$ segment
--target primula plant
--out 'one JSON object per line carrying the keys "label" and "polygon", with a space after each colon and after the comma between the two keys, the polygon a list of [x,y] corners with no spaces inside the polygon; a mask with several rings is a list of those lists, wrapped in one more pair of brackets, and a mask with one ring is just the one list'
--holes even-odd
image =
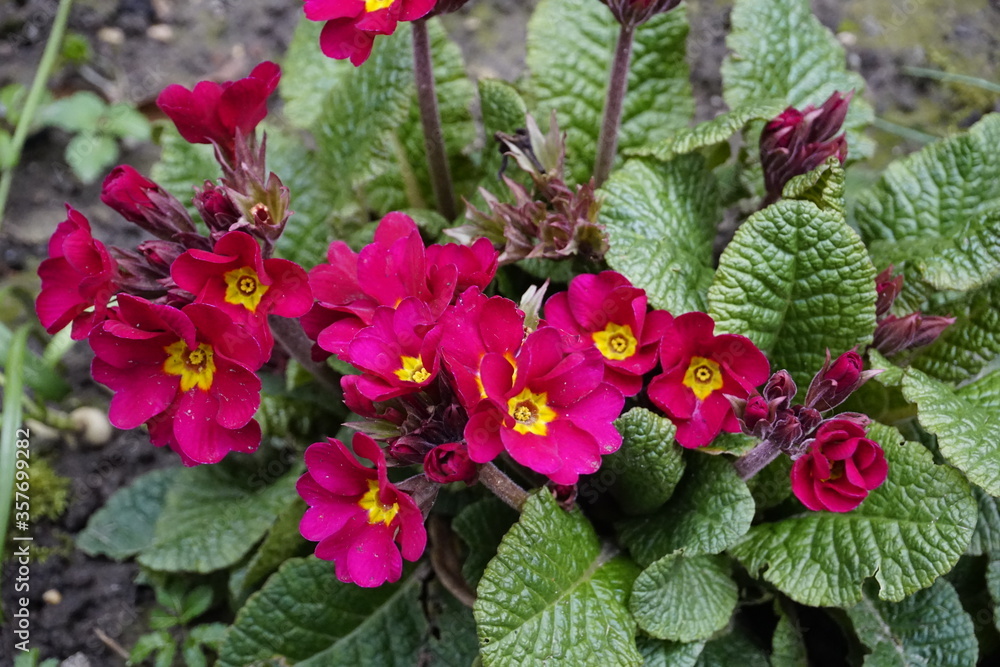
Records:
{"label": "primula plant", "polygon": [[165,88],[157,102],[168,118],[161,161],[150,176],[118,166],[105,179],[102,201],[151,236],[133,248],[107,247],[72,206],[50,242],[36,312],[49,333],[68,327],[94,351],[93,378],[111,389],[110,421],[120,429],[147,428],[152,445],[170,447],[185,466],[150,473],[113,497],[78,540],[91,553],[136,559],[149,572],[206,576],[236,615],[217,651],[219,665],[606,665],[816,664],[831,657],[865,665],[970,665],[997,648],[992,612],[1000,597],[1000,430],[993,412],[1000,403],[1000,244],[1000,116],[987,114],[967,130],[889,165],[880,179],[850,178],[874,149],[864,131],[874,118],[861,80],[804,0],[736,0],[722,74],[727,112],[697,126],[684,50],[689,29],[683,4],[666,0],[541,0],[528,28],[527,75],[516,83],[467,79],[461,57],[435,18],[465,3],[434,0],[305,0],[303,19],[283,64],[260,63],[242,80]]}

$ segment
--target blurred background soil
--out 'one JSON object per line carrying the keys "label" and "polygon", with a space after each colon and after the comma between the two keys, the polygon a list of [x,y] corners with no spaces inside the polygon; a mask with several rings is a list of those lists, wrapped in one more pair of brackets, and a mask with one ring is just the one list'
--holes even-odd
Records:
{"label": "blurred background soil", "polygon": [[[877,169],[932,136],[942,136],[973,123],[985,112],[999,109],[998,96],[969,85],[941,83],[906,69],[916,67],[1000,81],[1000,0],[813,0],[814,11],[846,47],[849,67],[861,72],[869,83],[865,96],[873,104],[880,121],[872,133],[880,148],[872,164]],[[159,90],[174,82],[190,86],[202,79],[229,80],[243,76],[261,59],[280,60],[301,14],[301,3],[290,0],[76,0],[68,30],[86,39],[91,49],[86,63],[60,67],[50,86],[56,97],[90,89],[109,102],[129,102],[152,118],[158,117],[154,102]],[[46,454],[57,473],[69,479],[69,505],[59,518],[35,526],[36,541],[46,558],[33,565],[31,597],[33,614],[32,646],[41,649],[42,657],[73,658],[75,666],[123,664],[101,635],[129,648],[144,629],[152,594],[133,583],[137,567],[89,557],[73,549],[72,538],[113,492],[147,470],[176,463],[172,456],[150,446],[144,432],[118,433],[104,447],[71,446],[63,440],[37,444],[38,454]],[[87,214],[99,239],[126,247],[140,236],[99,202],[100,183],[82,185],[63,160],[69,134],[48,128],[28,138],[0,237],[0,284],[18,284],[37,291],[36,267],[44,256],[47,239],[64,216],[65,201]],[[474,0],[459,13],[445,18],[448,30],[465,51],[471,74],[515,79],[523,70],[525,23],[536,0]],[[719,67],[725,52],[730,3],[723,0],[690,0],[691,26],[688,49],[700,121],[723,111]],[[29,86],[57,6],[56,0],[0,0],[0,87],[16,81]],[[89,379],[89,350],[78,344],[66,359],[66,374],[76,390],[66,409],[87,404],[105,407],[108,396]],[[151,144],[127,146],[119,160],[147,173],[159,150]],[[18,303],[0,303],[0,320],[9,323],[25,316]],[[3,603],[9,610],[13,596],[9,566],[3,570]],[[12,637],[5,631],[0,638],[0,664],[9,664]],[[895,126],[914,129],[926,136],[908,134]]]}

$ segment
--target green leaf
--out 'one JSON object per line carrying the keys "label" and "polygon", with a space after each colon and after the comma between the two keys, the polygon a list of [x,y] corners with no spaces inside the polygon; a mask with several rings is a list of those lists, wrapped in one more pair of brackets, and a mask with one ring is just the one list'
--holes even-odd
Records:
{"label": "green leaf", "polygon": [[953,383],[963,382],[975,376],[1000,356],[1000,281],[972,292],[967,297],[957,302],[950,302],[928,309],[933,314],[944,314],[956,316],[956,322],[945,330],[941,337],[931,345],[920,350],[912,363],[913,366],[940,380]]}
{"label": "green leaf", "polygon": [[626,520],[618,525],[621,543],[629,549],[634,559],[644,567],[669,554],[682,549],[686,556],[717,554],[728,548],[747,532],[754,515],[754,503],[747,485],[740,479],[730,460],[724,457],[692,453],[683,478],[670,499],[661,509],[651,516]]}
{"label": "green leaf", "polygon": [[[541,0],[528,23],[527,65],[531,73],[529,87],[536,101],[535,114],[540,121],[547,120],[552,109],[559,112],[559,126],[567,132],[567,171],[577,183],[588,180],[593,170],[597,143],[615,46],[620,27],[606,7],[591,0]],[[681,7],[658,16],[636,29],[619,139],[619,152],[664,140],[676,130],[686,128],[693,114],[694,105],[685,56],[688,27],[685,8]]]}
{"label": "green leaf", "polygon": [[745,667],[769,667],[769,662],[763,651],[759,648],[742,632],[735,631],[706,643],[695,667],[731,667],[736,664]]}
{"label": "green leaf", "polygon": [[428,612],[429,622],[432,626],[428,637],[426,654],[430,656],[429,664],[435,667],[469,667],[479,655],[479,648],[474,617],[471,609],[465,606],[448,593],[440,591],[434,586],[430,590],[437,593],[429,597]]}
{"label": "green leaf", "polygon": [[185,625],[200,616],[208,610],[212,603],[213,599],[213,590],[211,586],[205,585],[201,585],[188,592],[183,598],[182,606],[180,610],[179,620],[181,624]]}
{"label": "green leaf", "polygon": [[463,577],[472,585],[477,586],[489,562],[495,555],[503,537],[518,518],[518,513],[496,497],[490,496],[472,503],[461,511],[453,520],[452,528],[467,545],[468,554],[462,568]]}
{"label": "green leaf", "polygon": [[644,660],[643,667],[694,667],[705,645],[704,642],[683,643],[664,641],[642,636],[637,639],[638,648]]}
{"label": "green leaf", "polygon": [[977,503],[978,510],[976,527],[969,545],[965,554],[976,556],[993,553],[1000,554],[1000,508],[998,499],[994,498],[976,486],[972,486],[972,491]]}
{"label": "green leaf", "polygon": [[747,481],[748,487],[752,493],[757,511],[763,511],[779,505],[792,495],[789,479],[792,462],[788,456],[780,456],[776,460],[766,466],[763,470]]}
{"label": "green leaf", "polygon": [[[219,652],[219,667],[241,667],[274,657],[282,657],[295,664],[324,652],[327,665],[398,664],[385,659],[396,650],[400,660],[410,657],[410,666],[416,662],[412,649],[414,632],[419,637],[423,630],[422,617],[419,612],[419,582],[415,576],[405,582],[367,589],[337,581],[333,563],[310,558],[288,560],[241,609]],[[365,653],[374,658],[373,663],[357,659]]]}
{"label": "green leaf", "polygon": [[701,155],[694,154],[679,157],[666,163],[636,159],[628,161],[623,168],[613,173],[601,191],[602,203],[599,220],[607,229],[610,245],[606,258],[610,266],[624,275],[635,285],[646,290],[651,306],[677,313],[705,309],[705,296],[712,279],[712,245],[719,216],[719,197],[715,180]]}
{"label": "green leaf", "polygon": [[969,480],[994,496],[1000,496],[1000,424],[994,411],[981,408],[973,402],[957,394],[951,387],[929,377],[918,370],[910,368],[903,378],[903,394],[906,399],[918,404],[918,415],[920,423],[926,430],[937,435],[937,443],[941,453],[948,462],[965,473]]}
{"label": "green leaf", "polygon": [[520,519],[505,537],[481,579],[474,609],[484,665],[540,665],[561,662],[566,664],[608,667],[616,665],[640,665],[641,659],[635,645],[635,625],[624,603],[637,570],[630,562],[605,550],[590,524],[579,511],[568,513],[560,509],[552,495],[544,490],[529,497]]}
{"label": "green leaf", "polygon": [[875,328],[875,270],[860,239],[839,214],[806,201],[784,200],[757,213],[744,222],[722,255],[709,295],[709,314],[715,319],[717,331],[748,336],[769,358],[773,368],[786,368],[798,384],[805,386],[824,361],[826,348],[835,355],[870,342]]}
{"label": "green leaf", "polygon": [[790,616],[783,611],[780,604],[776,604],[778,616],[778,622],[772,637],[772,648],[771,663],[772,667],[809,667],[808,657],[803,635],[803,631]]}
{"label": "green leaf", "polygon": [[1000,631],[1000,560],[994,558],[987,564],[986,579],[986,583],[988,592],[993,604],[993,612],[994,624],[998,631]]}
{"label": "green leaf", "polygon": [[155,570],[171,572],[181,571],[206,573],[232,565],[241,559],[266,532],[276,517],[295,497],[294,485],[299,471],[293,469],[269,485],[263,485],[259,475],[249,473],[235,464],[223,463],[215,465],[184,469],[171,486],[155,529],[152,542],[139,557],[140,564]]}
{"label": "green leaf", "polygon": [[729,550],[753,574],[758,574],[794,600],[810,606],[845,606],[861,601],[863,581],[874,576],[880,585],[879,598],[893,602],[932,584],[935,579],[950,570],[968,545],[975,523],[975,503],[967,484],[956,469],[934,465],[931,453],[916,443],[904,443],[895,428],[873,423],[868,436],[881,444],[889,465],[888,479],[851,513],[807,512],[780,521],[754,526],[742,541]]}
{"label": "green leaf", "polygon": [[685,466],[681,448],[674,443],[675,426],[667,419],[641,407],[631,408],[614,422],[623,439],[621,448],[605,460],[602,472],[609,469],[614,476],[611,491],[625,511],[632,514],[642,514],[656,509],[669,499],[683,474]]}
{"label": "green leaf", "polygon": [[104,100],[91,91],[79,91],[67,97],[61,98],[41,108],[39,112],[40,119],[43,124],[57,127],[71,133],[94,133],[98,128],[98,121],[108,108]]}
{"label": "green leaf", "polygon": [[[978,646],[972,620],[964,610],[956,590],[945,579],[938,579],[932,587],[918,592],[900,602],[884,602],[866,595],[859,604],[847,610],[859,639],[874,653],[865,659],[865,665],[876,667],[908,667],[918,665],[933,665],[937,667],[963,667],[976,665],[978,657]],[[886,644],[891,650],[883,649]]]}
{"label": "green leaf", "polygon": [[829,209],[838,214],[844,214],[845,208],[844,198],[845,182],[845,174],[837,157],[829,157],[826,162],[810,172],[794,177],[786,183],[781,196],[786,199],[796,199],[810,201],[822,209]]}
{"label": "green leaf", "polygon": [[656,144],[643,146],[626,151],[627,156],[652,157],[662,161],[667,161],[677,156],[726,142],[736,133],[740,131],[752,121],[769,121],[781,113],[785,108],[785,103],[765,102],[758,103],[754,102],[720,114],[711,120],[700,124],[693,128],[677,130],[666,139]]}
{"label": "green leaf", "polygon": [[802,109],[806,104],[820,105],[835,91],[856,91],[844,124],[852,156],[869,156],[875,146],[861,133],[873,119],[873,109],[860,98],[866,84],[859,74],[847,70],[844,50],[832,33],[813,15],[809,0],[736,0],[731,16],[731,30],[725,42],[730,51],[722,64],[723,96],[728,107],[735,109],[745,105],[783,100],[787,105]]}
{"label": "green leaf", "polygon": [[180,468],[169,468],[148,473],[138,478],[130,485],[116,492],[101,509],[91,516],[85,529],[76,538],[77,547],[91,556],[103,555],[116,560],[121,560],[138,554],[152,542],[156,522],[163,508],[168,491],[181,472]]}
{"label": "green leaf", "polygon": [[906,268],[908,281],[915,274],[939,290],[968,290],[981,287],[1000,275],[1000,245],[995,241],[1000,230],[1000,155],[995,148],[1000,142],[1000,114],[989,114],[965,133],[927,146],[919,152],[891,164],[875,187],[859,195],[854,213],[860,229],[879,267],[893,263],[900,269]]}
{"label": "green leaf", "polygon": [[[41,357],[28,347],[24,356],[24,374],[23,381],[26,386],[31,388],[38,399],[54,401],[60,401],[70,392],[71,388],[69,384],[54,366],[58,363],[58,359],[50,363],[45,357]],[[0,350],[10,350],[12,345],[13,332],[0,321]]]}
{"label": "green leaf", "polygon": [[319,39],[324,23],[309,20],[303,15],[300,19],[282,63],[282,74],[279,86],[280,96],[284,103],[283,114],[293,126],[303,129],[311,128],[323,112],[327,98],[354,67],[348,61],[328,58],[320,50]]}
{"label": "green leaf", "polygon": [[303,501],[296,499],[276,518],[266,537],[246,565],[232,572],[229,582],[230,593],[234,601],[238,603],[244,602],[250,593],[285,561],[292,557],[308,555],[314,545],[303,538],[299,531],[299,524],[306,508]]}
{"label": "green leaf", "polygon": [[129,656],[129,664],[139,664],[155,653],[159,653],[161,655],[168,654],[171,660],[176,649],[173,639],[168,632],[164,630],[145,634],[139,637]]}
{"label": "green leaf", "polygon": [[636,578],[628,605],[640,628],[656,638],[681,642],[703,641],[727,626],[738,601],[738,587],[732,579],[729,559],[723,556],[703,556],[687,557],[682,554],[670,554],[654,562]]}
{"label": "green leaf", "polygon": [[494,138],[497,131],[513,135],[516,129],[526,127],[527,106],[518,91],[510,84],[502,80],[485,78],[479,80],[478,84],[485,138],[484,157],[486,178],[494,181],[501,165],[502,159]]}
{"label": "green leaf", "polygon": [[13,150],[13,141],[10,133],[4,129],[0,128],[0,170],[6,170],[15,166],[18,157]]}
{"label": "green leaf", "polygon": [[159,138],[161,149],[160,160],[151,168],[151,178],[167,191],[183,203],[191,215],[198,216],[197,212],[192,203],[195,187],[203,187],[205,180],[215,180],[221,176],[221,170],[215,160],[212,146],[204,144],[190,144],[182,138],[173,125],[164,126]]}
{"label": "green leaf", "polygon": [[151,133],[151,125],[146,116],[127,103],[120,103],[110,106],[100,119],[99,129],[104,133],[123,139],[131,139],[137,141],[149,141]]}
{"label": "green leaf", "polygon": [[84,132],[76,135],[70,140],[65,149],[65,159],[76,176],[85,184],[89,184],[104,176],[109,167],[115,162],[119,153],[118,145],[115,139],[107,135]]}

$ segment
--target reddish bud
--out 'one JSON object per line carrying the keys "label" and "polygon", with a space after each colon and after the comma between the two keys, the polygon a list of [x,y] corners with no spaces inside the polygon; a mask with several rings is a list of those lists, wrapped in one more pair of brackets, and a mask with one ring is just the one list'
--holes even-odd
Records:
{"label": "reddish bud", "polygon": [[878,323],[874,335],[873,347],[884,355],[889,356],[905,350],[928,345],[936,340],[949,326],[955,322],[955,318],[940,316],[925,316],[917,312],[901,317],[890,315]]}
{"label": "reddish bud", "polygon": [[128,220],[163,240],[182,242],[191,247],[208,248],[207,241],[198,236],[193,222],[180,202],[154,182],[146,178],[129,165],[121,165],[114,168],[105,179],[102,186],[101,201]]}
{"label": "reddish bud", "polygon": [[443,484],[462,481],[470,485],[475,483],[478,475],[477,465],[469,457],[467,446],[462,442],[454,442],[436,446],[426,453],[423,463],[426,476],[432,481]]}
{"label": "reddish bud", "polygon": [[769,403],[773,403],[778,410],[789,406],[797,393],[797,386],[787,370],[780,370],[772,375],[763,389],[762,394],[765,400]]}
{"label": "reddish bud", "polygon": [[214,232],[227,232],[239,219],[241,214],[227,194],[226,189],[214,185],[211,181],[206,181],[204,189],[195,191],[194,204],[202,218],[210,230]]}
{"label": "reddish bud", "polygon": [[876,317],[881,318],[888,313],[892,305],[902,290],[904,280],[902,275],[893,277],[893,266],[891,265],[875,277],[877,295],[876,308]]}
{"label": "reddish bud", "polygon": [[822,412],[829,410],[844,402],[850,395],[869,379],[882,371],[863,371],[863,361],[855,348],[839,356],[831,365],[829,350],[824,365],[814,377],[808,388],[805,403],[809,407]]}
{"label": "reddish bud", "polygon": [[667,12],[680,4],[680,0],[601,0],[611,10],[617,21],[623,25],[634,27],[644,23],[657,14]]}

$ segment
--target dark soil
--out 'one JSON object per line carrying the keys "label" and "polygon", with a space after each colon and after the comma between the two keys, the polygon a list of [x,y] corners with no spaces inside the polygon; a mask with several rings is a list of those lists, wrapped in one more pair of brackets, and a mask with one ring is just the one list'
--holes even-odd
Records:
{"label": "dark soil", "polygon": [[[52,83],[56,95],[91,89],[112,102],[127,101],[155,115],[154,96],[169,83],[193,84],[200,79],[226,80],[241,77],[259,60],[280,59],[300,14],[300,3],[288,0],[77,0],[71,16],[70,31],[86,36],[93,48],[93,58],[85,67],[62,67]],[[49,558],[31,565],[32,644],[45,657],[65,659],[80,653],[94,666],[124,664],[96,631],[128,648],[146,628],[145,617],[152,602],[149,589],[135,585],[136,565],[88,557],[73,548],[72,539],[113,492],[152,468],[176,464],[176,457],[152,447],[141,431],[119,434],[103,449],[72,448],[61,442],[53,450],[56,470],[73,481],[69,510],[55,523],[35,525],[36,546],[50,548]],[[998,105],[996,97],[903,74],[904,65],[930,67],[998,80],[1000,5],[996,0],[932,0],[852,2],[844,0],[813,0],[818,17],[836,33],[848,49],[850,66],[862,72],[870,83],[867,96],[880,116],[936,135],[967,124]],[[65,216],[62,202],[70,202],[89,217],[99,238],[114,245],[131,246],[140,236],[99,203],[100,184],[81,185],[62,160],[68,136],[54,129],[29,138],[0,236],[0,283],[38,284],[34,274],[52,230]],[[479,0],[446,20],[448,28],[465,50],[472,74],[513,79],[523,70],[524,24],[534,0]],[[0,86],[15,81],[29,85],[53,17],[57,0],[0,0]],[[729,3],[715,0],[692,0],[689,52],[700,120],[723,111],[719,66],[724,55]],[[90,381],[88,349],[78,345],[68,359],[68,378],[78,389],[70,403],[106,404],[107,397]],[[119,159],[147,173],[158,152],[154,146],[129,147]],[[877,135],[885,156],[917,147],[883,131]],[[10,610],[14,596],[9,565],[3,569],[3,605]],[[13,638],[5,630],[0,637],[0,664],[9,664]],[[42,602],[43,592],[57,590],[62,598],[58,604]],[[914,10],[899,14],[902,4]]]}

